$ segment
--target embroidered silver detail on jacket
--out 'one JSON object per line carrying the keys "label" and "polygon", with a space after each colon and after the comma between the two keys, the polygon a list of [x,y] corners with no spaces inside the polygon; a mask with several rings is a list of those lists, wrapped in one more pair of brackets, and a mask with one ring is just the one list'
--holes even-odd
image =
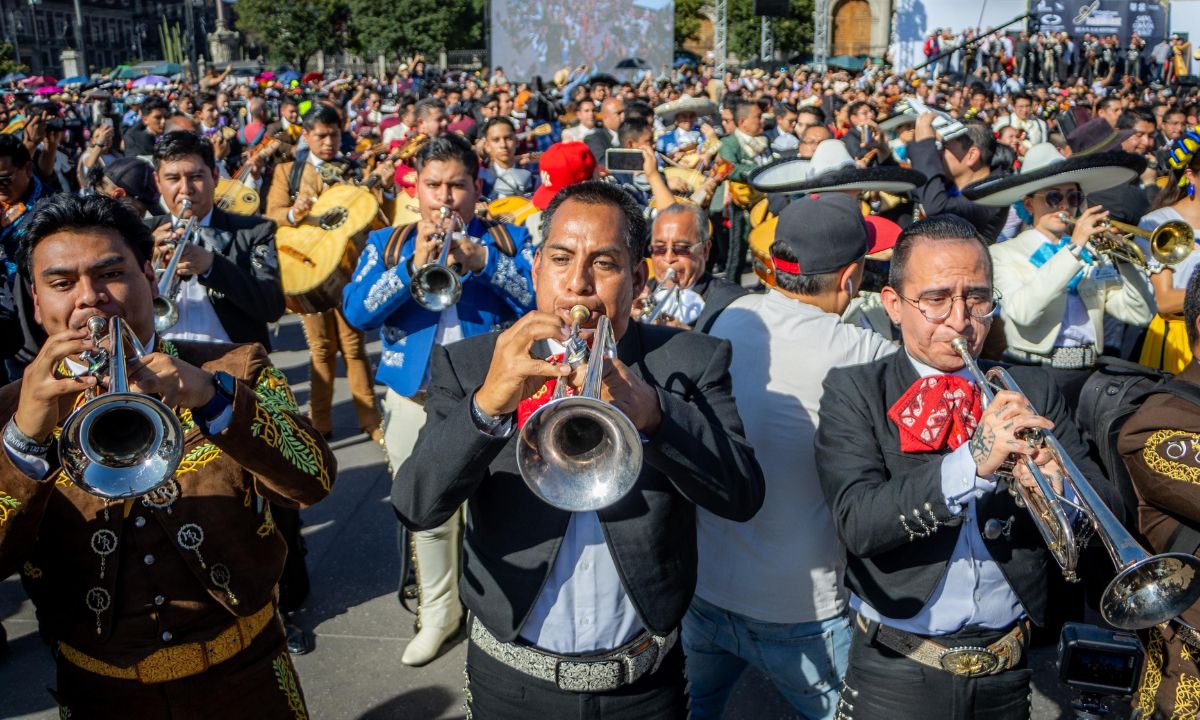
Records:
{"label": "embroidered silver detail on jacket", "polygon": [[382,274],[369,290],[364,303],[365,309],[369,312],[374,312],[397,293],[404,288],[404,282],[400,277],[397,268],[392,268]]}
{"label": "embroidered silver detail on jacket", "polygon": [[375,245],[368,244],[365,248],[365,262],[362,262],[360,269],[354,278],[355,283],[363,282],[362,281],[378,262],[379,258],[379,252]]}
{"label": "embroidered silver detail on jacket", "polygon": [[493,285],[501,289],[523,305],[528,305],[532,303],[533,297],[528,279],[521,274],[512,258],[501,254],[497,260],[496,268],[491,281]]}

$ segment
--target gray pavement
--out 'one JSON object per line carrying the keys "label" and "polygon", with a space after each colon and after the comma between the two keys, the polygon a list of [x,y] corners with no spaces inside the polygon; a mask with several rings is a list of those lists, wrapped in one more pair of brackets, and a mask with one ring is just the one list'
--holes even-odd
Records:
{"label": "gray pavement", "polygon": [[[435,719],[463,717],[462,694],[465,643],[461,638],[437,660],[423,668],[407,668],[399,663],[400,654],[413,633],[413,620],[396,599],[398,557],[395,535],[396,522],[388,501],[390,481],[382,451],[355,430],[355,421],[345,380],[340,378],[335,393],[335,447],[340,471],[331,497],[304,513],[307,560],[314,589],[298,621],[314,633],[315,651],[295,660],[309,705],[311,718],[325,720]],[[37,634],[35,614],[16,578],[0,582],[0,616],[9,634],[9,655],[0,662],[0,718],[48,720],[58,716],[46,688],[54,686],[52,661]],[[725,720],[792,720],[795,714],[765,678],[753,671],[744,674],[731,700]],[[286,373],[301,405],[308,400],[307,354],[297,317],[288,315],[281,324],[273,360]],[[1035,651],[1034,718],[1059,718],[1064,698],[1055,678],[1051,649]],[[373,360],[378,360],[379,341],[370,344]]]}

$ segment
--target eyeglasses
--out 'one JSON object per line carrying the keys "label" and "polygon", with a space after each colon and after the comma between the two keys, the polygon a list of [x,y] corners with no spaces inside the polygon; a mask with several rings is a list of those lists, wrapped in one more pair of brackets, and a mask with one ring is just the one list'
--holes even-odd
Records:
{"label": "eyeglasses", "polygon": [[1079,207],[1083,199],[1082,193],[1078,191],[1069,191],[1066,193],[1056,190],[1052,190],[1040,195],[1049,207],[1058,207],[1065,201],[1069,207]]}
{"label": "eyeglasses", "polygon": [[962,300],[968,313],[974,318],[982,320],[994,315],[1002,296],[999,291],[993,290],[990,294],[982,291],[972,291],[964,295],[953,295],[941,292],[926,293],[915,299],[899,295],[902,299],[916,307],[928,321],[937,323],[946,320],[952,312],[955,300]]}
{"label": "eyeglasses", "polygon": [[659,244],[652,244],[650,250],[652,255],[658,257],[666,255],[669,251],[677,257],[685,258],[691,257],[694,251],[704,243],[694,243],[692,244],[675,244],[671,245]]}

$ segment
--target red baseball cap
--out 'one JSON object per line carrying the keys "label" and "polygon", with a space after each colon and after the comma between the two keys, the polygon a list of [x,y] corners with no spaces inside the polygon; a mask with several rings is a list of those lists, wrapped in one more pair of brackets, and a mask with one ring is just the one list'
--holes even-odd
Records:
{"label": "red baseball cap", "polygon": [[898,224],[884,217],[870,215],[864,217],[868,230],[869,241],[867,255],[871,255],[894,247],[902,229]]}
{"label": "red baseball cap", "polygon": [[531,201],[540,211],[547,209],[555,195],[563,188],[589,180],[593,177],[596,166],[596,159],[585,143],[581,142],[554,143],[542,156],[539,164],[541,185],[533,194]]}

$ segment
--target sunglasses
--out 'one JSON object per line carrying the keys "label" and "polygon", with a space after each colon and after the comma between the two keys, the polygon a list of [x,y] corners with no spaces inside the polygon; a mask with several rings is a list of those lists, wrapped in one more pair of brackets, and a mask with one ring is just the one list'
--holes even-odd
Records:
{"label": "sunglasses", "polygon": [[1060,205],[1065,201],[1069,207],[1079,207],[1083,200],[1083,196],[1081,192],[1073,190],[1066,193],[1056,190],[1050,190],[1041,196],[1049,207],[1056,207]]}
{"label": "sunglasses", "polygon": [[702,245],[702,243],[686,244],[680,244],[669,245],[661,244],[652,244],[650,250],[651,254],[657,257],[665,255],[670,251],[677,257],[685,258],[691,256],[694,251]]}

